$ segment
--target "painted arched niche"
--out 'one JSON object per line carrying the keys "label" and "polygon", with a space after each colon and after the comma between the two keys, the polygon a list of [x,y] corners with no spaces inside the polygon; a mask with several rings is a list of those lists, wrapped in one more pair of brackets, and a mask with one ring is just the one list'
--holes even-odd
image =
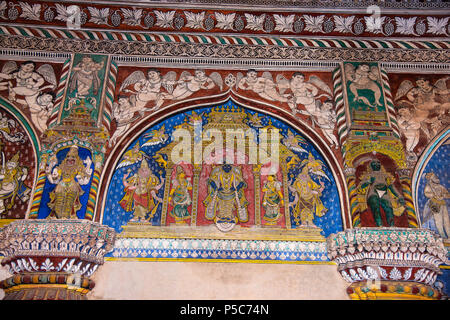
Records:
{"label": "painted arched niche", "polygon": [[40,204],[36,215],[29,215],[34,218],[43,219],[51,218],[68,219],[85,219],[90,190],[93,177],[94,164],[92,160],[92,151],[86,146],[80,146],[67,142],[63,142],[48,154],[49,161],[48,168],[49,172],[42,188],[42,194],[40,197]]}
{"label": "painted arched niche", "polygon": [[[117,162],[108,184],[107,193],[102,215],[102,223],[112,227],[119,233],[131,228],[135,230],[146,227],[189,228],[196,231],[207,230],[231,231],[297,229],[314,230],[324,236],[343,230],[338,191],[331,171],[315,146],[289,125],[273,117],[242,108],[230,100],[223,104],[193,110],[173,115],[146,130],[128,145]],[[246,135],[244,147],[240,149],[237,138],[233,149],[226,145],[228,129]],[[182,140],[193,148],[184,154],[192,156],[174,161],[174,155],[182,155]],[[234,160],[229,167],[222,164],[216,159],[225,159],[234,154]],[[211,153],[217,134],[222,137],[223,143]],[[278,158],[271,158],[271,151],[278,147]],[[267,155],[266,160],[261,160],[257,155]],[[199,142],[202,156],[197,155]],[[186,141],[178,136],[189,137]]]}
{"label": "painted arched niche", "polygon": [[36,154],[38,149],[36,137],[27,121],[20,111],[7,101],[0,98],[0,219],[24,219],[28,209],[34,181],[36,176],[37,158]]}
{"label": "painted arched niche", "polygon": [[416,195],[416,203],[419,217],[423,228],[431,229],[436,232],[443,238],[445,242],[450,242],[450,218],[448,210],[450,202],[450,182],[448,169],[450,166],[450,142],[449,132],[435,141],[435,147],[428,150],[426,160],[421,163],[421,169],[417,176]]}
{"label": "painted arched niche", "polygon": [[[413,179],[413,187],[417,214],[422,228],[427,228],[439,234],[442,238],[446,247],[450,246],[450,224],[449,222],[450,218],[448,210],[450,202],[450,182],[448,169],[450,165],[450,130],[447,129],[439,136],[434,139],[425,150],[417,164]],[[447,292],[450,287],[450,271],[448,265],[442,265],[440,268],[443,273],[437,276],[435,286],[441,289],[443,292]]]}

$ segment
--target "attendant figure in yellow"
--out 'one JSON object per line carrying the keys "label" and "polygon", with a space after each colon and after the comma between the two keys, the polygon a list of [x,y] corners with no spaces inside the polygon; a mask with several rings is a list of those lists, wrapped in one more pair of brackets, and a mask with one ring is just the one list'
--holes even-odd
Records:
{"label": "attendant figure in yellow", "polygon": [[168,214],[176,219],[176,223],[184,223],[184,220],[191,218],[188,209],[192,202],[190,194],[190,190],[192,190],[192,186],[190,182],[186,179],[186,175],[182,167],[178,165],[176,172],[176,178],[173,183],[172,189],[170,191],[168,201],[173,203],[173,210]]}
{"label": "attendant figure in yellow", "polygon": [[[206,208],[206,218],[212,220],[216,223],[232,223],[233,225],[239,221],[244,222],[248,221],[247,202],[244,194],[244,190],[247,186],[246,182],[243,179],[241,170],[239,167],[228,164],[224,164],[213,169],[207,182],[208,186],[208,195],[204,201]],[[238,215],[236,217],[236,210]]]}
{"label": "attendant figure in yellow", "polygon": [[148,166],[147,160],[143,159],[137,172],[129,178],[131,170],[128,170],[126,174],[123,176],[122,181],[125,188],[125,195],[119,202],[123,209],[128,212],[133,212],[133,218],[129,221],[136,222],[140,222],[152,219],[156,213],[159,203],[163,201],[157,195],[158,190],[162,187],[164,180],[162,177],[161,181],[152,171]]}
{"label": "attendant figure in yellow", "polygon": [[[301,173],[297,176],[293,184],[293,185],[288,188],[295,194],[295,199],[288,205],[293,208],[292,214],[297,225],[308,226],[315,226],[313,221],[315,216],[322,217],[328,210],[323,204],[320,198],[324,189],[324,183],[320,178],[321,177],[328,178],[322,168],[323,165],[321,161],[315,159],[310,152],[308,159],[302,161],[301,165],[302,167]],[[311,174],[319,176],[319,185],[311,178]]]}
{"label": "attendant figure in yellow", "polygon": [[280,215],[280,206],[284,205],[283,196],[281,190],[281,183],[277,180],[275,175],[270,175],[267,177],[267,181],[262,189],[264,195],[262,204],[265,210],[264,219],[268,224],[275,224],[278,219],[279,219]]}
{"label": "attendant figure in yellow", "polygon": [[47,168],[47,176],[50,183],[57,184],[55,188],[50,194],[50,201],[47,206],[51,209],[49,217],[51,218],[64,219],[77,218],[76,212],[82,207],[80,201],[80,197],[84,194],[81,185],[85,185],[89,182],[93,169],[91,168],[92,160],[88,157],[83,161],[79,156],[78,151],[78,147],[72,146],[64,159],[59,165],[55,167],[57,161],[56,156],[51,160],[50,164]]}
{"label": "attendant figure in yellow", "polygon": [[[12,208],[15,202],[15,198],[18,197],[23,201],[28,200],[30,191],[30,188],[24,185],[23,181],[24,182],[26,178],[28,173],[28,168],[19,166],[19,152],[17,152],[10,160],[6,162],[0,170],[0,214]],[[5,200],[9,200],[9,204],[5,204]]]}

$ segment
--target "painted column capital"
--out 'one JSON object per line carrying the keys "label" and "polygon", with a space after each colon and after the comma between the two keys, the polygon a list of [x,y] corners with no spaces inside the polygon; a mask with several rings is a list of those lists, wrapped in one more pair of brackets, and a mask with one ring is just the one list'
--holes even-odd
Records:
{"label": "painted column capital", "polygon": [[388,298],[427,299],[437,299],[441,296],[439,291],[432,287],[438,274],[440,274],[439,265],[447,262],[447,253],[442,240],[437,234],[427,229],[405,228],[356,228],[330,235],[327,239],[327,248],[329,258],[338,264],[338,271],[345,280],[351,284],[347,290],[352,299]]}
{"label": "painted column capital", "polygon": [[115,238],[115,231],[111,228],[98,223],[85,220],[33,220],[18,220],[0,229],[0,254],[4,256],[1,264],[6,267],[13,276],[1,282],[0,287],[5,291],[7,299],[46,299],[53,295],[55,299],[85,299],[84,295],[94,287],[94,283],[89,278],[104,261],[104,255],[113,249]]}

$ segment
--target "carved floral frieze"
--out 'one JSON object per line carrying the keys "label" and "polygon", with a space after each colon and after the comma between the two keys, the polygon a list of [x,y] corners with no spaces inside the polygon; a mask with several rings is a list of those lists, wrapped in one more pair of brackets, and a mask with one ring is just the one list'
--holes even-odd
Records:
{"label": "carved floral frieze", "polygon": [[53,2],[37,3],[30,1],[9,2],[0,1],[0,19],[9,22],[36,23],[44,24],[65,25],[75,29],[90,27],[97,28],[126,29],[148,31],[226,32],[233,33],[244,32],[262,34],[287,34],[342,35],[349,36],[368,35],[377,37],[396,36],[408,36],[412,37],[431,36],[449,36],[449,17],[426,15],[404,16],[397,14],[377,14],[373,12],[354,14],[343,13],[335,14],[276,12],[258,12],[246,10],[215,10],[164,8],[143,8],[127,6],[120,7],[115,6],[71,4],[67,5]]}

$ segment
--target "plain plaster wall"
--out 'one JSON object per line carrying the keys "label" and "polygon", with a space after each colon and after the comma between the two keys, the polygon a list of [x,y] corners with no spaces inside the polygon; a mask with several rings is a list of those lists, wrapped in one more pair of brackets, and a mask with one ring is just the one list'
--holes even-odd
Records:
{"label": "plain plaster wall", "polygon": [[257,263],[209,262],[191,262],[141,261],[106,261],[94,274],[92,278],[96,284],[95,288],[88,295],[88,299],[119,299],[123,300],[132,299],[190,300],[205,299],[219,300],[260,299],[276,300],[327,299],[349,299],[346,293],[347,284],[338,273],[336,265],[330,264],[279,264]]}

